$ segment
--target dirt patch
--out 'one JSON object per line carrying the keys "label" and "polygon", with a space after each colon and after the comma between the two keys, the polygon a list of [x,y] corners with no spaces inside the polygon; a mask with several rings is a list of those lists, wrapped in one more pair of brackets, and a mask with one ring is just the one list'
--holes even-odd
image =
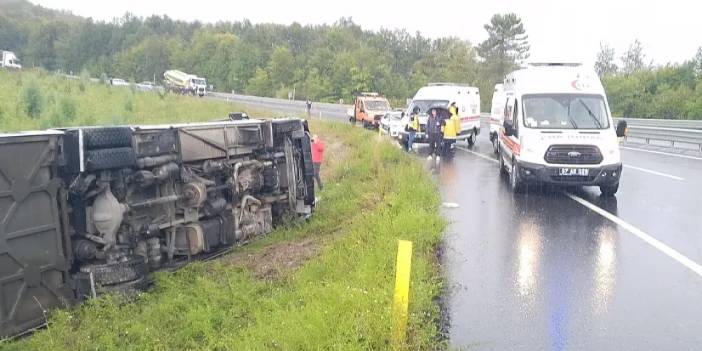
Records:
{"label": "dirt patch", "polygon": [[232,265],[244,267],[250,270],[256,278],[268,280],[273,280],[277,279],[284,274],[296,270],[319,251],[320,245],[319,240],[309,239],[298,241],[281,243],[270,246],[257,252],[236,254],[232,255],[228,260]]}

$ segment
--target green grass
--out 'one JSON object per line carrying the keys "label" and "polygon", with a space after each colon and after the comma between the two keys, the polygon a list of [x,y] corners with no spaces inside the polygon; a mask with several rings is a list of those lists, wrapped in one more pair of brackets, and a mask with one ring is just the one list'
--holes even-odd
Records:
{"label": "green grass", "polygon": [[[330,152],[324,166],[326,186],[315,214],[308,222],[279,229],[265,238],[238,249],[229,257],[209,262],[194,263],[174,273],[157,273],[155,289],[141,295],[135,302],[125,304],[113,297],[101,297],[71,310],[53,312],[48,327],[25,339],[10,343],[0,343],[1,350],[250,350],[269,349],[292,350],[379,350],[392,348],[389,342],[393,326],[391,308],[394,285],[394,266],[398,239],[412,240],[414,244],[411,275],[409,320],[406,349],[420,350],[445,348],[444,342],[438,339],[439,309],[435,301],[442,288],[435,253],[444,224],[438,209],[440,201],[436,186],[422,166],[387,141],[378,141],[376,136],[341,124],[314,122],[313,131],[326,139]],[[236,258],[256,253],[281,243],[312,240],[320,247],[298,270],[284,270],[274,279],[258,279],[247,266],[234,264]]]}
{"label": "green grass", "polygon": [[[189,96],[151,92],[140,92],[128,87],[111,87],[104,84],[94,83],[86,78],[78,79],[70,79],[39,70],[27,71],[10,71],[0,70],[0,132],[8,132],[68,126],[88,125],[152,124],[211,120],[227,118],[229,112],[238,111],[247,111],[250,115],[260,117],[273,116],[262,111],[224,102]],[[28,109],[29,101],[35,101],[32,106],[38,106],[38,109]],[[31,100],[27,94],[33,94]],[[33,93],[28,92],[35,88]]]}

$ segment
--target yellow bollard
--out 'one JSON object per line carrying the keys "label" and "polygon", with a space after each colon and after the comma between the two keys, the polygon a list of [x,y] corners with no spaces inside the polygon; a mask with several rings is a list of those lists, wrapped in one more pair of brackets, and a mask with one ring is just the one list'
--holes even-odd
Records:
{"label": "yellow bollard", "polygon": [[393,314],[395,319],[395,327],[392,340],[395,348],[400,348],[404,343],[406,328],[408,317],[409,288],[411,267],[412,245],[412,241],[399,240],[396,267],[396,282],[394,296]]}

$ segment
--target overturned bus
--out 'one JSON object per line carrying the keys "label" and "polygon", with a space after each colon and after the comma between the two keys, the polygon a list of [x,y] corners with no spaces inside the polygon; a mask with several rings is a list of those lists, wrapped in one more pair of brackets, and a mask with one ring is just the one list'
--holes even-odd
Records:
{"label": "overturned bus", "polygon": [[298,119],[246,120],[173,125],[76,128],[0,135],[0,323],[0,337],[14,335],[43,324],[47,309],[70,305],[100,293],[137,291],[148,287],[150,271],[179,267],[189,261],[216,256],[233,246],[267,233],[284,218],[312,215],[315,199],[309,133],[306,122]]}

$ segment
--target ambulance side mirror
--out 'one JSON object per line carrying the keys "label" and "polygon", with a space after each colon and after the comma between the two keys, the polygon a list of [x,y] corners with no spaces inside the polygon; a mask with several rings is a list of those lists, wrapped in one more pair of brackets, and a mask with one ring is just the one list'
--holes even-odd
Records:
{"label": "ambulance side mirror", "polygon": [[617,137],[625,137],[627,133],[627,122],[624,120],[620,120],[617,124],[616,129],[616,133]]}
{"label": "ambulance side mirror", "polygon": [[509,123],[505,121],[503,124],[505,136],[513,136],[514,134],[514,130],[512,124]]}

